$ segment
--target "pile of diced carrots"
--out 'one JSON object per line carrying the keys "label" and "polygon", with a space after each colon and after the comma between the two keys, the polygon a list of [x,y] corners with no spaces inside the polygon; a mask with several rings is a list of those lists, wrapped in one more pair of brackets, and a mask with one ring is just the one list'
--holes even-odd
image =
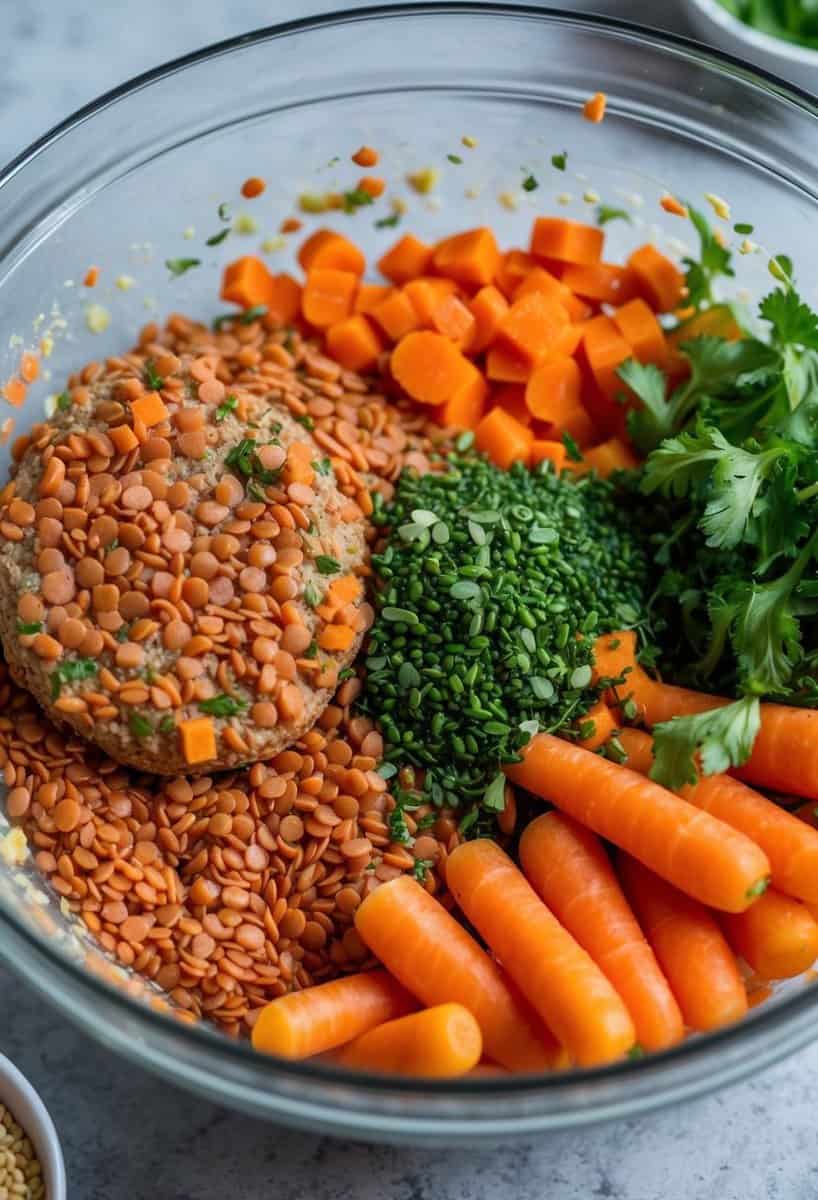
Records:
{"label": "pile of diced carrots", "polygon": [[[763,704],[760,733],[748,764],[732,775],[712,775],[673,793],[646,778],[652,759],[652,739],[642,728],[628,728],[620,705],[627,692],[629,717],[649,727],[674,715],[701,711],[727,701],[653,681],[638,667],[635,634],[629,631],[601,636],[596,645],[596,680],[626,680],[603,695],[610,721],[600,721],[604,739],[616,728],[625,764],[548,734],[537,734],[523,751],[523,761],[506,769],[507,779],[553,805],[525,827],[519,843],[518,866],[494,840],[462,842],[446,859],[447,894],[442,903],[408,875],[382,884],[365,898],[355,913],[356,931],[382,967],[277,999],[261,1011],[252,1035],[256,1049],[294,1059],[321,1055],[337,1064],[367,1070],[443,1078],[489,1071],[540,1072],[574,1065],[590,1067],[672,1047],[691,1031],[706,1032],[738,1019],[768,991],[768,982],[804,974],[818,958],[818,750],[805,756],[804,747],[817,745],[818,712]],[[812,802],[794,814],[757,791],[756,786],[793,789]],[[450,910],[453,903],[482,940],[482,946]],[[752,970],[755,989],[749,994],[740,959]]]}
{"label": "pile of diced carrots", "polygon": [[273,318],[285,324],[300,320],[324,341],[327,354],[349,369],[366,373],[385,363],[398,386],[442,426],[474,431],[477,446],[503,468],[518,460],[532,464],[548,459],[558,469],[572,465],[562,438],[567,433],[584,452],[580,470],[595,468],[600,475],[635,463],[626,435],[627,389],[616,371],[628,358],[655,364],[677,378],[687,366],[657,316],[677,312],[684,299],[684,277],[676,265],[650,243],[635,249],[624,266],[603,261],[604,231],[560,216],[535,219],[528,249],[500,250],[491,228],[482,227],[455,234],[431,246],[407,232],[376,262],[384,282],[365,281],[366,259],[359,247],[343,234],[325,228],[313,233],[302,245],[297,258],[305,273],[303,284],[287,273],[273,275],[260,259],[248,255],[227,267],[221,296],[246,308],[264,305]]}

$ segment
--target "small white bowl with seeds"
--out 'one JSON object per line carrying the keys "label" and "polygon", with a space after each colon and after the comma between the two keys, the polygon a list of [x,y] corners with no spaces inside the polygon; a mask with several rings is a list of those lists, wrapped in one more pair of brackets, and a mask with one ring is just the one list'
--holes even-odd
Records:
{"label": "small white bowl with seeds", "polygon": [[11,1200],[66,1200],[66,1179],[63,1157],[56,1129],[43,1103],[31,1085],[9,1059],[0,1054],[0,1195]]}

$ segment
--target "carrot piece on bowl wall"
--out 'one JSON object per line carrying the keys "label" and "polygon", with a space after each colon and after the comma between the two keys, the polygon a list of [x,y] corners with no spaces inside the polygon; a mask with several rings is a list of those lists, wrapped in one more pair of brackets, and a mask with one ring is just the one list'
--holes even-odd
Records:
{"label": "carrot piece on bowl wall", "polygon": [[460,923],[411,877],[404,875],[378,887],[365,898],[355,913],[355,926],[364,943],[402,984],[428,1006],[454,1001],[468,1007],[480,1026],[486,1054],[496,1062],[511,1069],[531,1072],[550,1070],[561,1058],[560,1048],[520,995],[511,987],[503,972]]}
{"label": "carrot piece on bowl wall", "polygon": [[263,1008],[252,1030],[252,1045],[258,1051],[289,1059],[303,1059],[340,1046],[382,1024],[412,1012],[418,1005],[405,989],[383,969],[354,974],[280,997]]}
{"label": "carrot piece on bowl wall", "polygon": [[565,416],[576,408],[581,402],[582,379],[579,366],[573,358],[555,354],[550,356],[532,372],[525,389],[525,402],[533,417],[560,426]]}
{"label": "carrot piece on bowl wall", "polygon": [[393,376],[407,394],[420,403],[435,406],[443,405],[454,396],[460,388],[469,383],[472,377],[473,365],[449,339],[438,333],[430,331],[415,331],[406,335],[391,354],[391,368]]}
{"label": "carrot piece on bowl wall", "polygon": [[486,349],[495,338],[499,325],[509,309],[508,301],[499,289],[492,285],[487,285],[478,291],[468,304],[475,323],[468,345],[468,353],[477,354]]}
{"label": "carrot piece on bowl wall", "polygon": [[588,121],[595,124],[602,122],[605,116],[607,104],[607,97],[605,93],[601,92],[597,92],[586,101],[583,106],[583,117]]}
{"label": "carrot piece on bowl wall", "polygon": [[643,364],[651,363],[664,370],[668,362],[668,348],[665,334],[653,311],[643,299],[635,298],[620,307],[611,316],[619,331],[630,346],[634,357]]}
{"label": "carrot piece on bowl wall", "polygon": [[453,280],[434,277],[422,277],[410,281],[404,285],[402,290],[412,303],[416,313],[421,327],[431,329],[433,325],[434,313],[443,299],[456,293],[458,287]]}
{"label": "carrot piece on bowl wall", "polygon": [[493,282],[500,263],[500,254],[493,231],[487,227],[481,227],[448,237],[436,245],[431,263],[435,271],[467,287],[480,287]]}
{"label": "carrot piece on bowl wall", "polygon": [[326,268],[349,272],[357,276],[363,275],[366,267],[366,261],[363,252],[351,241],[343,235],[328,229],[320,229],[305,240],[298,253],[298,262],[307,273],[316,268]]}
{"label": "carrot piece on bowl wall", "polygon": [[478,1023],[469,1010],[457,1003],[447,1003],[382,1024],[343,1047],[334,1057],[336,1064],[347,1068],[426,1078],[454,1078],[469,1072],[478,1064],[482,1051],[482,1037]]}
{"label": "carrot piece on bowl wall", "polygon": [[592,265],[583,265],[569,264],[562,275],[562,283],[580,297],[604,303],[621,305],[634,297],[636,289],[636,281],[632,272],[627,268],[612,264],[600,262]]}
{"label": "carrot piece on bowl wall", "polygon": [[382,348],[382,343],[371,323],[361,314],[356,314],[329,327],[326,333],[326,347],[328,354],[342,366],[353,371],[364,371],[373,367]]}
{"label": "carrot piece on bowl wall", "polygon": [[531,446],[534,440],[531,431],[518,421],[502,408],[496,407],[481,420],[475,431],[475,446],[484,453],[498,466],[507,470],[513,462],[519,461],[525,463],[529,461]]}
{"label": "carrot piece on bowl wall", "polygon": [[655,310],[662,313],[671,312],[678,307],[684,296],[685,281],[684,276],[674,263],[651,244],[646,244],[633,252],[627,262],[636,277],[638,290]]}
{"label": "carrot piece on bowl wall", "polygon": [[615,873],[601,842],[591,831],[560,812],[549,812],[538,817],[525,828],[518,849],[523,870],[535,891],[609,979],[625,1003],[633,1021],[638,1042],[646,1050],[657,1051],[681,1041],[685,1031],[679,1007],[649,945],[623,893]]}
{"label": "carrot piece on bowl wall", "polygon": [[246,309],[260,305],[267,306],[271,298],[273,278],[265,263],[255,256],[248,255],[228,264],[224,270],[220,295],[222,299],[233,302]]}
{"label": "carrot piece on bowl wall", "polygon": [[454,294],[445,297],[438,305],[433,316],[433,325],[436,330],[457,343],[466,350],[471,351],[470,340],[476,326],[476,321],[469,307]]}
{"label": "carrot piece on bowl wall", "polygon": [[770,888],[746,912],[739,914],[723,914],[721,920],[722,928],[733,950],[751,966],[758,977],[764,980],[777,980],[795,977],[810,968],[818,958],[818,923],[803,903]]}
{"label": "carrot piece on bowl wall", "polygon": [[559,217],[542,217],[536,219],[533,227],[530,247],[532,255],[538,258],[552,259],[562,263],[571,263],[585,265],[592,265],[600,261],[604,240],[604,233],[597,227]]}
{"label": "carrot piece on bowl wall", "polygon": [[351,313],[359,278],[353,273],[333,268],[314,268],[308,271],[302,295],[302,313],[305,319],[316,328],[327,328],[346,318]]}
{"label": "carrot piece on bowl wall", "polygon": [[603,973],[543,903],[518,868],[497,844],[488,840],[477,840],[460,844],[447,859],[447,883],[460,908],[489,945],[524,995],[580,1066],[594,1066],[623,1057],[635,1042],[635,1030],[625,1005]]}
{"label": "carrot piece on bowl wall", "polygon": [[411,234],[406,234],[399,239],[392,248],[381,257],[377,264],[380,273],[396,285],[401,285],[427,273],[432,260],[433,248]]}
{"label": "carrot piece on bowl wall", "polygon": [[569,324],[569,317],[564,307],[558,302],[540,293],[532,293],[514,302],[500,323],[497,333],[497,341],[509,349],[532,367],[542,361],[557,342]]}
{"label": "carrot piece on bowl wall", "polygon": [[714,916],[702,905],[676,889],[627,854],[617,857],[617,867],[625,892],[639,919],[640,924],[673,991],[687,1025],[701,1033],[738,1020],[747,1010],[746,991],[734,956]]}
{"label": "carrot piece on bowl wall", "polygon": [[418,328],[419,322],[416,311],[409,298],[402,290],[395,290],[388,297],[372,308],[370,315],[392,342],[397,342],[408,333]]}
{"label": "carrot piece on bowl wall", "polygon": [[523,762],[504,767],[507,778],[551,803],[644,862],[650,868],[703,903],[722,910],[740,912],[750,905],[769,880],[770,863],[763,851],[746,836],[650,780],[567,741],[540,732],[522,749]]}

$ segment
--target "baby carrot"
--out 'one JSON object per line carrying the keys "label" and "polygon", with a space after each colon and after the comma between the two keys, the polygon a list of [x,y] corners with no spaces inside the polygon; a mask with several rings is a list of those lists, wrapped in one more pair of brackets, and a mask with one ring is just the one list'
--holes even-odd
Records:
{"label": "baby carrot", "polygon": [[306,1058],[337,1047],[386,1022],[411,1012],[416,1006],[412,998],[385,970],[374,970],[344,977],[278,998],[263,1008],[252,1031],[252,1044],[256,1050],[290,1059]]}
{"label": "baby carrot", "polygon": [[592,1066],[620,1059],[635,1042],[634,1025],[621,998],[593,960],[545,906],[514,863],[496,843],[483,839],[460,844],[447,859],[447,884],[466,917],[473,923],[528,999],[579,1065]]}
{"label": "baby carrot", "polygon": [[627,902],[604,849],[593,833],[560,812],[548,812],[535,819],[524,830],[518,850],[525,875],[550,909],[605,974],[624,1001],[634,1023],[638,1043],[647,1050],[661,1050],[683,1039],[684,1028],[678,1005]]}
{"label": "baby carrot", "polygon": [[560,1058],[559,1046],[517,993],[509,985],[499,967],[446,909],[409,876],[402,876],[373,890],[355,912],[355,927],[366,945],[412,993],[429,1006],[453,1001],[465,1005],[475,1017],[481,1029],[486,1054],[495,1061],[516,1071],[549,1071]]}
{"label": "baby carrot", "polygon": [[[818,799],[818,710],[764,702],[761,706],[761,724],[750,758],[733,773],[750,784],[813,799]],[[627,689],[642,712],[647,724],[653,726],[678,716],[694,715],[730,703],[726,698],[654,681],[643,672],[635,671],[627,678]]]}
{"label": "baby carrot", "polygon": [[765,887],[771,869],[765,853],[749,838],[658,785],[598,755],[547,734],[538,734],[524,747],[522,762],[505,767],[511,781],[547,800],[643,862],[646,866],[705,904],[725,911],[742,912]]}
{"label": "baby carrot", "polygon": [[714,917],[702,906],[665,882],[629,855],[620,855],[618,861],[619,873],[627,895],[678,1002],[687,1025],[698,1031],[706,1031],[739,1019],[747,1010],[746,993],[736,961]]}
{"label": "baby carrot", "polygon": [[733,950],[747,962],[762,980],[776,980],[797,976],[810,968],[818,958],[818,924],[805,905],[771,888],[744,913],[723,915],[722,927]]}
{"label": "baby carrot", "polygon": [[335,1062],[348,1068],[427,1078],[453,1078],[471,1071],[479,1062],[482,1051],[482,1038],[479,1025],[472,1014],[460,1004],[446,1003],[380,1025],[346,1045],[335,1057]]}
{"label": "baby carrot", "polygon": [[[696,784],[679,789],[679,794],[700,808],[744,833],[759,845],[771,863],[771,879],[774,886],[791,896],[812,903],[818,903],[818,832],[794,815],[732,776],[723,773],[701,778]],[[645,774],[650,771],[653,760],[652,739],[641,730],[623,731],[622,744],[628,754],[627,767]]]}

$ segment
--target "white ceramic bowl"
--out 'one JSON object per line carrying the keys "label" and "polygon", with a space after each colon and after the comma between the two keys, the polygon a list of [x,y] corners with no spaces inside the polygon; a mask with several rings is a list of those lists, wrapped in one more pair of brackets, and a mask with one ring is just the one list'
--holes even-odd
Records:
{"label": "white ceramic bowl", "polygon": [[58,1136],[52,1120],[42,1101],[32,1086],[8,1058],[0,1054],[0,1102],[6,1106],[32,1142],[41,1165],[45,1184],[45,1200],[66,1200],[67,1193],[64,1162]]}
{"label": "white ceramic bowl", "polygon": [[687,11],[689,19],[702,41],[763,68],[790,84],[795,84],[818,96],[818,50],[810,49],[758,31],[731,15],[718,0],[687,0]]}

